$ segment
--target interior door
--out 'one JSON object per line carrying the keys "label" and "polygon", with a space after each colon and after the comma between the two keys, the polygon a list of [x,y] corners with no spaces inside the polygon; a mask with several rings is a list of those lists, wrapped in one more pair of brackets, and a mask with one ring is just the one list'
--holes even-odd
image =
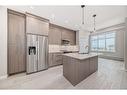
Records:
{"label": "interior door", "polygon": [[37,71],[37,37],[38,36],[34,35],[27,34],[27,73],[32,73]]}
{"label": "interior door", "polygon": [[48,38],[44,36],[38,36],[38,71],[43,70],[48,68],[48,64],[47,66],[48,62]]}

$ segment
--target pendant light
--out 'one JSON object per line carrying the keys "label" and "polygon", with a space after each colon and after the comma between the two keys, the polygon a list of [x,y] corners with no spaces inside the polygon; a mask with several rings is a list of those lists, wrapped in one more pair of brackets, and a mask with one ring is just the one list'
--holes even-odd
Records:
{"label": "pendant light", "polygon": [[81,19],[82,18],[80,30],[84,30],[84,23],[85,25],[84,20],[84,11],[85,5],[81,5],[82,12],[81,16],[82,15]]}
{"label": "pendant light", "polygon": [[94,21],[94,28],[93,32],[96,32],[96,14],[93,15]]}
{"label": "pendant light", "polygon": [[84,25],[84,9],[85,5],[81,5],[82,11],[82,25]]}
{"label": "pendant light", "polygon": [[[93,33],[97,32],[96,31],[96,14],[93,15],[94,20],[94,24],[93,22],[94,25],[94,28]],[[98,49],[96,51],[98,55]],[[98,43],[97,46],[98,47]]]}

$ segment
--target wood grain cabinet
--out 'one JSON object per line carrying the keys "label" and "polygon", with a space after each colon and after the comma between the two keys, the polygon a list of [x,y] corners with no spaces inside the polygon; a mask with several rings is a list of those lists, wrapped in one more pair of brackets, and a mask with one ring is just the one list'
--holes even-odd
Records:
{"label": "wood grain cabinet", "polygon": [[49,44],[61,45],[61,28],[59,28],[54,25],[50,24],[49,28],[50,26],[49,31]]}
{"label": "wood grain cabinet", "polygon": [[90,58],[90,73],[92,73],[98,70],[98,57],[99,56]]}
{"label": "wood grain cabinet", "polygon": [[49,64],[49,67],[56,66],[62,64],[62,53],[49,53],[49,62],[48,60]]}
{"label": "wood grain cabinet", "polygon": [[58,65],[62,64],[62,53],[54,53],[53,56],[53,65]]}
{"label": "wood grain cabinet", "polygon": [[[78,73],[74,73],[78,70],[77,64],[77,60],[74,59],[66,56],[63,56],[63,67],[66,67],[64,68],[63,69],[63,75],[73,84],[77,83],[78,80],[77,75],[78,77]],[[69,64],[68,65],[68,63],[69,63]]]}
{"label": "wood grain cabinet", "polygon": [[50,67],[54,65],[52,65],[53,59],[53,55],[54,54],[50,53],[48,55],[48,66]]}
{"label": "wood grain cabinet", "polygon": [[78,84],[80,81],[84,80],[84,77],[85,79],[88,75],[89,77],[89,59],[84,60],[80,60],[65,56],[63,56],[63,75],[74,85]]}
{"label": "wood grain cabinet", "polygon": [[10,74],[8,75],[13,74],[25,71],[26,69],[25,54],[25,15],[11,10],[8,10],[8,74]]}
{"label": "wood grain cabinet", "polygon": [[52,24],[50,24],[49,27],[49,44],[63,45],[62,44],[62,40],[69,40],[71,45],[76,45],[76,32],[72,30],[67,29],[63,27]]}
{"label": "wood grain cabinet", "polygon": [[76,33],[77,32],[73,31],[67,29],[63,29],[62,32],[62,40],[69,40],[71,45],[75,45],[76,43]]}
{"label": "wood grain cabinet", "polygon": [[47,36],[49,31],[49,20],[41,18],[42,17],[38,17],[34,15],[27,13],[26,14],[26,32],[29,33],[34,34],[43,35]]}
{"label": "wood grain cabinet", "polygon": [[63,55],[63,74],[68,81],[70,81],[71,84],[75,86],[76,85],[86,78],[93,73],[97,71],[98,67],[98,58],[97,56],[86,58],[81,60],[81,59],[74,58],[69,56]]}
{"label": "wood grain cabinet", "polygon": [[89,68],[90,68],[89,63],[89,59],[85,59],[87,60],[82,60],[78,63],[77,61],[78,64],[76,64],[78,69],[78,82],[79,82],[85,78],[89,76],[90,73]]}

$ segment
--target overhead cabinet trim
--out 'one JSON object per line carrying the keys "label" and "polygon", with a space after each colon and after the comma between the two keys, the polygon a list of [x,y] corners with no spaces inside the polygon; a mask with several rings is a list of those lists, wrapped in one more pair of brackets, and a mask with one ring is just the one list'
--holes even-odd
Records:
{"label": "overhead cabinet trim", "polygon": [[29,14],[31,13],[26,13],[26,33],[34,34],[39,35],[48,36],[49,30],[49,20],[46,20],[40,17],[33,15]]}
{"label": "overhead cabinet trim", "polygon": [[37,34],[29,33],[25,33],[29,35],[30,34],[31,35],[35,35],[48,37],[48,35]]}
{"label": "overhead cabinet trim", "polygon": [[7,13],[10,14],[12,14],[25,17],[26,15],[24,13],[18,12],[14,10],[10,9],[7,9]]}
{"label": "overhead cabinet trim", "polygon": [[42,17],[36,15],[26,12],[26,16],[34,18],[42,21],[47,22],[49,23],[49,19],[46,19]]}

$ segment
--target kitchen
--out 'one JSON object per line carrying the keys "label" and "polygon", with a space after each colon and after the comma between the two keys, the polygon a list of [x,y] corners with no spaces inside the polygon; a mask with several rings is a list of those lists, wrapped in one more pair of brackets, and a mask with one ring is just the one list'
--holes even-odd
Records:
{"label": "kitchen", "polygon": [[[90,38],[94,37],[94,33],[90,31],[85,30],[79,31],[77,29],[77,23],[73,29],[69,25],[69,20],[64,19],[65,14],[59,18],[63,18],[64,24],[60,22],[56,21],[56,15],[51,12],[51,18],[47,13],[43,14],[45,7],[28,6],[23,7],[9,6],[1,8],[1,9],[8,19],[4,19],[8,26],[3,26],[8,29],[7,36],[7,68],[4,70],[8,73],[1,75],[4,82],[0,82],[1,84],[0,88],[11,88],[18,89],[26,88],[30,89],[34,88],[35,83],[39,85],[36,88],[48,89],[53,88],[68,88],[73,89],[78,88],[83,88],[85,83],[83,85],[82,82],[87,81],[91,76],[94,82],[95,82],[96,73],[100,78],[99,74],[102,66],[107,64],[100,64],[100,60],[102,62],[105,61],[111,63],[118,63],[123,69],[123,57],[119,57],[121,61],[114,61],[103,59],[104,56],[100,52],[94,48],[93,49],[94,52],[89,51],[92,47]],[[85,6],[72,6],[72,8],[77,9],[78,13],[81,13],[79,22],[84,23],[82,19],[82,8],[89,8],[89,6]],[[120,21],[120,24],[112,25],[113,29],[123,29],[124,26]],[[93,11],[91,17],[92,21],[90,22],[93,24],[97,16]],[[55,7],[51,6],[49,8],[60,9],[65,10],[65,6],[61,7]],[[42,15],[39,15],[39,12],[37,12],[36,8],[42,9]],[[11,79],[6,81],[11,85],[6,84],[4,79]],[[16,81],[12,79],[16,79],[17,83],[16,86],[12,84]],[[126,6],[122,6],[120,11],[127,7]],[[123,53],[123,46],[119,48]],[[112,58],[117,59],[116,55],[114,58],[115,52]],[[42,79],[43,81],[41,84],[39,79]],[[97,85],[101,84],[95,83],[95,89]],[[104,33],[105,36],[107,37],[108,34]],[[67,6],[67,8],[71,8],[71,6]],[[35,76],[38,78],[34,80]],[[88,87],[92,89],[93,86]],[[94,29],[97,28],[93,25]],[[108,27],[109,30],[113,30]],[[89,36],[90,33],[92,33],[90,37]],[[123,38],[124,34],[121,34]],[[112,50],[112,46],[109,50]],[[123,19],[125,17],[122,15]],[[2,15],[0,19],[2,20]],[[103,87],[108,87],[107,85]],[[58,14],[60,14],[60,10]],[[103,50],[103,48],[99,48]],[[103,30],[100,29],[99,31]],[[47,8],[48,11],[48,5]],[[119,31],[125,31],[121,30]],[[93,84],[88,84],[91,85]]]}

